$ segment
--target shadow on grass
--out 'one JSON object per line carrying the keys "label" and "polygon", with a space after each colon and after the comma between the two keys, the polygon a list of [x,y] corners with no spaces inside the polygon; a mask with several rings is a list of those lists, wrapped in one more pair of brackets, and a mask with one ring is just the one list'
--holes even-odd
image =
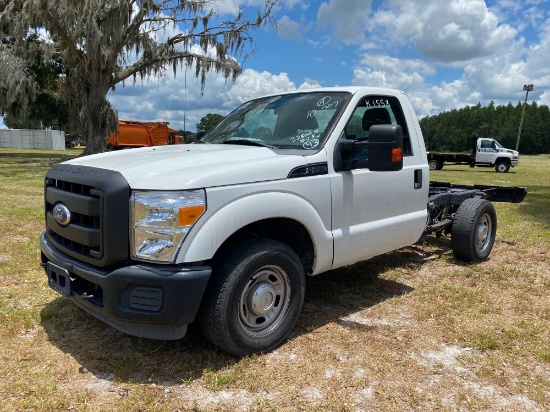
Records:
{"label": "shadow on grass", "polygon": [[550,186],[534,185],[530,185],[528,188],[528,193],[524,201],[521,205],[519,212],[536,222],[541,222],[548,228],[550,228]]}
{"label": "shadow on grass", "polygon": [[[81,364],[81,373],[91,373],[99,378],[109,377],[118,382],[145,384],[169,382],[174,385],[199,379],[206,373],[216,372],[237,364],[242,361],[226,354],[208,341],[195,324],[190,325],[187,336],[179,341],[159,341],[129,336],[116,331],[82,311],[66,299],[60,297],[47,304],[41,311],[41,321],[50,341],[62,351],[69,354]],[[386,300],[413,292],[412,288],[402,283],[382,278],[379,275],[395,268],[402,267],[414,268],[420,266],[426,261],[427,255],[411,247],[314,277],[308,278],[304,308],[290,338],[296,337],[333,322],[348,326],[342,319],[356,312],[376,305]],[[440,253],[436,245],[428,255]]]}

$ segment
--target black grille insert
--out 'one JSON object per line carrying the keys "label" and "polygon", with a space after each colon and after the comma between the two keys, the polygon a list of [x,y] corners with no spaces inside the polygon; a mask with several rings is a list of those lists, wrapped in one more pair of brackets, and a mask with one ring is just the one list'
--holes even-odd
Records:
{"label": "black grille insert", "polygon": [[[125,179],[117,172],[89,167],[62,164],[54,167],[47,172],[45,183],[45,212],[48,239],[60,250],[74,258],[101,267],[123,264],[128,259],[128,210],[129,188]],[[61,203],[68,208],[71,216],[70,223],[64,227],[56,221],[53,211],[55,206]]]}

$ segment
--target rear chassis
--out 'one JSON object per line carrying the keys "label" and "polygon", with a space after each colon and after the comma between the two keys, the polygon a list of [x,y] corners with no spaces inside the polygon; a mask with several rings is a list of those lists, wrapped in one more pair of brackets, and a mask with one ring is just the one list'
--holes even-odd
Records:
{"label": "rear chassis", "polygon": [[482,185],[457,185],[446,182],[431,181],[427,206],[429,215],[425,230],[423,237],[431,233],[441,234],[443,232],[447,234],[451,232],[454,216],[458,208],[466,199],[473,198],[478,198],[487,200],[493,202],[499,202],[518,203],[522,202],[527,193],[527,189],[523,187],[509,187]]}

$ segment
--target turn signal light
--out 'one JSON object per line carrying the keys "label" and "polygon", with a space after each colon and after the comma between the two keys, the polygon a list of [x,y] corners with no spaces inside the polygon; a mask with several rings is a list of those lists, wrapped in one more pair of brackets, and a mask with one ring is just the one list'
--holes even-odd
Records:
{"label": "turn signal light", "polygon": [[397,163],[402,162],[403,158],[402,147],[392,148],[391,161],[393,163]]}

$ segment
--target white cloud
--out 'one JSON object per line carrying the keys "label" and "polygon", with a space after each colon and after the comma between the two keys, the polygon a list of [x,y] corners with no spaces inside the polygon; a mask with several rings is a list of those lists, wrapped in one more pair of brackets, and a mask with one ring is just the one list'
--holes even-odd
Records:
{"label": "white cloud", "polygon": [[375,55],[365,54],[361,60],[360,65],[355,68],[352,83],[354,85],[366,85],[395,88],[403,90],[417,89],[424,86],[424,76],[435,74],[435,70],[432,66],[425,62],[417,59],[401,59],[392,57],[385,55]]}
{"label": "white cloud", "polygon": [[365,39],[364,33],[367,27],[370,18],[371,6],[371,0],[329,0],[329,3],[322,3],[317,14],[317,26],[320,28],[330,28],[335,34],[337,39],[349,44],[361,44]]}
{"label": "white cloud", "polygon": [[233,108],[247,101],[264,95],[288,91],[297,89],[295,85],[289,78],[287,73],[282,73],[275,75],[265,71],[261,73],[251,69],[246,69],[237,80],[232,88],[227,93],[227,97],[223,103],[223,107]]}
{"label": "white cloud", "polygon": [[429,0],[413,2],[404,2],[396,0],[390,0],[387,9],[376,11],[372,17],[369,32],[381,35],[384,40],[399,44],[412,44],[421,55],[440,62],[447,63],[466,62],[479,57],[493,55],[507,47],[515,38],[517,31],[508,24],[502,24],[495,13],[488,9],[484,0],[455,0],[448,2],[442,2],[438,0]]}
{"label": "white cloud", "polygon": [[304,37],[301,31],[302,25],[296,21],[292,20],[286,15],[282,16],[277,22],[277,33],[280,38],[287,40],[298,40]]}
{"label": "white cloud", "polygon": [[[358,52],[364,53],[359,63],[354,65],[353,84],[362,84],[391,87],[405,90],[409,95],[418,114],[422,116],[478,103],[486,104],[493,99],[498,104],[514,103],[524,97],[523,84],[535,84],[535,90],[530,96],[530,100],[538,98],[540,103],[548,102],[550,95],[547,91],[550,86],[550,18],[538,24],[539,36],[526,47],[526,41],[515,28],[499,19],[503,9],[516,5],[501,2],[499,12],[489,9],[483,0],[455,0],[448,2],[429,0],[405,3],[399,0],[389,0],[381,9],[375,10],[368,29],[370,43],[368,47],[360,47]],[[407,50],[415,50],[423,57],[417,58],[403,58]],[[445,78],[441,73],[451,72],[459,77]],[[531,0],[534,4],[539,0]]]}

